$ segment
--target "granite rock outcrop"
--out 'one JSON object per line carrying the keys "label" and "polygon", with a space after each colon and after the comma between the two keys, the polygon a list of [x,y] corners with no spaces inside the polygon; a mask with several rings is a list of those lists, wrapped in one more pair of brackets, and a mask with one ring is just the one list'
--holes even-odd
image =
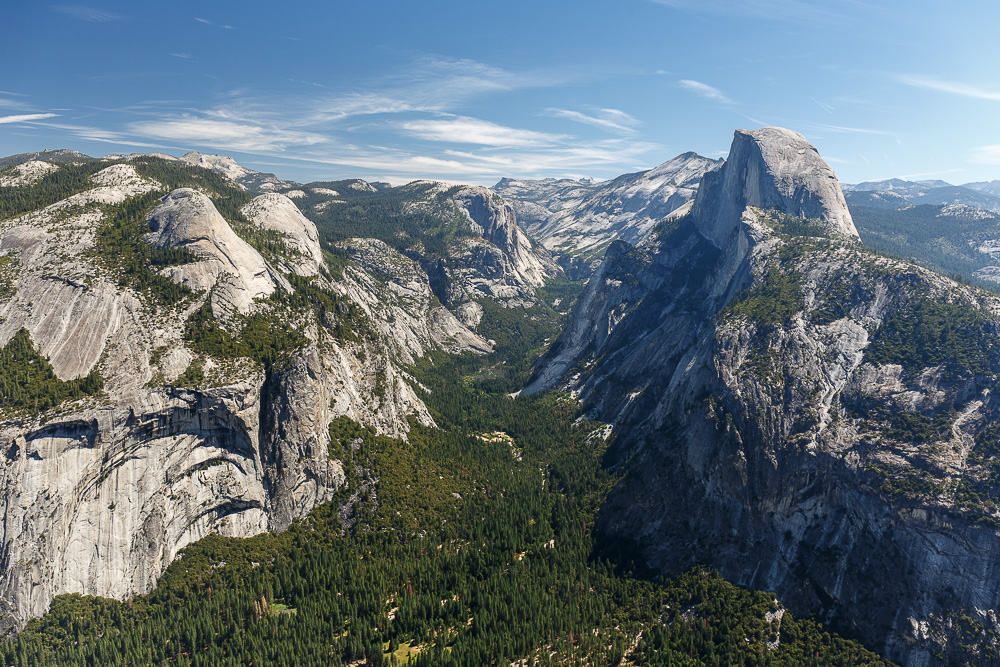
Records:
{"label": "granite rock outcrop", "polygon": [[[242,537],[282,528],[332,497],[346,480],[340,462],[329,456],[329,423],[342,414],[392,437],[405,438],[412,420],[430,426],[434,423],[403,367],[432,350],[484,352],[491,347],[434,300],[427,274],[416,263],[388,247],[361,240],[342,244],[348,258],[336,276],[326,269],[315,226],[285,196],[264,194],[244,207],[250,230],[276,232],[285,249],[257,248],[230,225],[206,193],[183,187],[166,193],[145,218],[148,231],[140,242],[188,249],[197,261],[159,269],[166,276],[193,289],[191,296],[169,307],[119,281],[100,259],[95,239],[107,220],[108,207],[164,189],[125,160],[97,171],[90,186],[49,207],[0,222],[0,250],[10,285],[0,301],[0,347],[26,328],[35,348],[50,361],[57,378],[66,381],[99,372],[104,391],[37,414],[13,410],[0,413],[0,517],[0,630],[16,629],[46,610],[54,595],[73,592],[121,598],[148,591],[181,548],[211,532]],[[273,316],[299,331],[305,342],[285,351],[275,363],[262,364],[245,357],[216,357],[195,345],[184,331],[196,312],[211,312],[221,327],[236,337],[249,316]],[[292,277],[328,294],[337,307],[322,311],[306,306],[291,311]]]}

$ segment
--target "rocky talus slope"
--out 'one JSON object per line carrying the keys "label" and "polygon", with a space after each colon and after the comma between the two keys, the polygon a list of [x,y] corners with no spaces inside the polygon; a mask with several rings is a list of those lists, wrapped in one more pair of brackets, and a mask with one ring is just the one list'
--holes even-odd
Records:
{"label": "rocky talus slope", "polygon": [[[282,528],[334,494],[345,483],[341,464],[329,457],[329,422],[342,414],[390,436],[405,437],[410,420],[434,424],[402,367],[431,350],[486,351],[490,346],[435,300],[426,273],[413,261],[375,241],[344,242],[351,258],[333,274],[327,269],[315,226],[284,196],[267,193],[245,205],[239,234],[205,193],[188,188],[170,190],[140,174],[132,163],[117,163],[92,175],[90,187],[50,206],[0,222],[0,348],[24,330],[61,382],[99,373],[104,391],[46,410],[10,409],[0,414],[0,508],[3,529],[0,538],[0,629],[16,628],[45,611],[54,595],[73,592],[120,598],[147,591],[181,548],[212,531],[239,537]],[[144,275],[191,289],[181,299],[166,303],[122,272],[120,258],[108,257],[102,245],[112,223],[146,196],[151,211],[138,210],[142,234],[135,239],[174,259]],[[277,331],[287,331],[288,348],[271,355],[254,352]]]}
{"label": "rocky talus slope", "polygon": [[674,573],[694,563],[709,563],[734,582],[772,591],[796,613],[812,613],[902,664],[997,664],[1000,598],[1000,463],[1000,407],[993,393],[1000,378],[1000,299],[918,267],[864,250],[831,170],[799,134],[776,128],[736,133],[728,162],[704,179],[690,213],[639,246],[613,243],[577,305],[571,323],[539,365],[528,392],[559,386],[579,394],[598,417],[616,425],[609,460],[625,474],[600,513],[599,526],[604,533],[636,542],[652,567]]}

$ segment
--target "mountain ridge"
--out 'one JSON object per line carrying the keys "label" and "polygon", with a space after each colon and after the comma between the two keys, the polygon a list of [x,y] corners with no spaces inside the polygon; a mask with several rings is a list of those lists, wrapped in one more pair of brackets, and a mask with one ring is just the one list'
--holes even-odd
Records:
{"label": "mountain ridge", "polygon": [[627,174],[602,182],[549,179],[538,181],[501,180],[492,188],[512,203],[520,221],[549,251],[589,259],[597,257],[612,240],[619,238],[636,243],[647,235],[658,221],[691,199],[703,174],[718,167],[722,160],[711,160],[689,151],[648,170]]}

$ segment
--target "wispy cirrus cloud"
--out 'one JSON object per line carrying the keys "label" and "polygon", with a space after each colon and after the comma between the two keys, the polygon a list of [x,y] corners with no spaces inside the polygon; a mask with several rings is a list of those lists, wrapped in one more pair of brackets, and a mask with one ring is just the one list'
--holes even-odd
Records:
{"label": "wispy cirrus cloud", "polygon": [[562,118],[596,127],[602,129],[624,134],[630,134],[635,132],[639,121],[625,112],[617,109],[597,109],[589,115],[579,111],[556,108],[548,108],[547,114],[555,117]]}
{"label": "wispy cirrus cloud", "polygon": [[985,145],[974,148],[969,161],[974,163],[991,165],[1000,164],[1000,145]]}
{"label": "wispy cirrus cloud", "polygon": [[583,169],[605,167],[643,161],[642,157],[663,148],[659,144],[648,142],[636,142],[625,140],[608,140],[610,141],[582,142],[573,145],[565,144],[548,151],[514,152],[501,155],[468,153],[448,150],[450,155],[466,160],[470,167],[481,173],[494,175],[525,174],[532,178],[554,173],[578,173]]}
{"label": "wispy cirrus cloud", "polygon": [[932,176],[939,176],[964,172],[965,170],[961,168],[953,168],[949,169],[935,171],[908,174],[904,174],[894,177],[905,180],[909,180],[926,178]]}
{"label": "wispy cirrus cloud", "polygon": [[25,101],[20,99],[15,99],[3,97],[1,92],[0,95],[0,108],[15,110],[25,110],[29,108]]}
{"label": "wispy cirrus cloud", "polygon": [[133,134],[177,143],[209,146],[220,149],[247,152],[281,152],[292,146],[310,146],[327,142],[328,138],[322,134],[296,131],[258,122],[234,120],[222,118],[208,118],[187,115],[178,117],[136,122],[129,125],[128,130]]}
{"label": "wispy cirrus cloud", "polygon": [[180,72],[152,71],[132,71],[128,72],[117,72],[82,76],[81,79],[91,81],[125,81],[137,79],[153,79],[177,76],[181,76]]}
{"label": "wispy cirrus cloud", "polygon": [[330,146],[320,150],[291,152],[280,156],[290,161],[329,165],[376,171],[382,179],[395,183],[402,183],[417,178],[459,179],[463,182],[491,184],[500,177],[514,175],[525,178],[538,178],[555,174],[577,178],[582,175],[581,170],[610,168],[617,172],[625,170],[618,165],[634,160],[641,161],[643,156],[662,147],[656,144],[615,139],[589,143],[569,143],[543,150],[522,149],[500,152],[490,149],[481,152],[448,149],[437,155],[423,155],[410,151],[390,148]]}
{"label": "wispy cirrus cloud", "polygon": [[464,101],[489,95],[508,93],[516,91],[559,86],[576,79],[577,73],[544,70],[521,72],[514,72],[468,59],[454,59],[423,55],[405,69],[405,75],[389,77],[376,85],[380,93],[386,97],[405,102],[413,108],[425,111],[447,111]]}
{"label": "wispy cirrus cloud", "polygon": [[232,112],[249,117],[270,117],[294,127],[314,127],[342,123],[351,119],[389,115],[453,114],[457,108],[470,101],[491,95],[505,94],[521,90],[562,85],[575,75],[558,72],[513,72],[465,59],[450,59],[423,55],[404,68],[406,75],[395,74],[370,83],[367,89],[333,92],[319,96],[311,92],[300,97],[284,97],[279,107],[274,105],[267,96],[248,91],[227,101],[226,108]]}
{"label": "wispy cirrus cloud", "polygon": [[0,124],[20,123],[43,120],[59,116],[55,113],[37,113],[35,114],[24,114],[16,115],[0,116]]}
{"label": "wispy cirrus cloud", "polygon": [[429,141],[453,143],[464,143],[506,148],[552,146],[567,138],[565,135],[558,135],[504,126],[489,121],[467,117],[405,121],[399,124],[404,131],[417,138]]}
{"label": "wispy cirrus cloud", "polygon": [[895,133],[883,130],[834,125],[830,124],[815,123],[810,126],[816,130],[836,133],[849,134],[859,134],[876,135],[896,137]]}
{"label": "wispy cirrus cloud", "polygon": [[226,24],[222,24],[216,23],[208,19],[201,17],[196,17],[193,19],[197,22],[210,26],[228,30],[233,30],[238,29],[234,26]]}
{"label": "wispy cirrus cloud", "polygon": [[942,80],[938,78],[903,74],[895,76],[899,82],[912,87],[921,88],[973,98],[994,101],[1000,101],[1000,90],[993,90],[962,82]]}
{"label": "wispy cirrus cloud", "polygon": [[728,104],[734,104],[733,100],[726,95],[719,89],[705,83],[699,81],[688,79],[683,79],[678,82],[680,86],[701,96],[706,98]]}
{"label": "wispy cirrus cloud", "polygon": [[809,97],[815,104],[828,113],[831,114],[834,112],[834,107],[827,103],[822,102],[818,100],[814,97]]}
{"label": "wispy cirrus cloud", "polygon": [[59,12],[76,19],[91,22],[105,22],[121,20],[126,18],[124,15],[98,8],[78,5],[57,5],[52,8]]}
{"label": "wispy cirrus cloud", "polygon": [[[609,177],[651,162],[641,157],[661,148],[638,138],[639,121],[620,109],[585,106],[579,109],[526,109],[526,120],[540,116],[566,121],[553,130],[551,119],[541,128],[501,121],[486,114],[467,113],[490,97],[537,88],[551,88],[577,81],[581,73],[550,70],[515,72],[469,60],[423,56],[385,76],[351,90],[312,84],[299,95],[273,95],[258,89],[233,90],[222,96],[214,106],[198,108],[182,100],[107,110],[123,121],[109,129],[63,123],[60,128],[81,139],[169,150],[195,150],[276,158],[300,165],[325,165],[392,182],[428,178],[490,184],[502,176],[535,177],[578,175],[586,169],[604,169]],[[581,123],[617,134],[615,138],[591,138]]]}
{"label": "wispy cirrus cloud", "polygon": [[178,146],[170,146],[135,140],[126,133],[89,126],[67,123],[41,121],[36,124],[50,128],[65,131],[81,139],[104,143],[154,148],[166,150],[177,150]]}
{"label": "wispy cirrus cloud", "polygon": [[[311,92],[298,98],[286,96],[277,110],[265,95],[249,93],[235,96],[227,102],[227,108],[241,114],[253,116],[282,116],[285,121],[297,126],[313,126],[346,121],[353,118],[389,114],[451,113],[465,102],[485,96],[528,89],[562,85],[570,75],[553,72],[516,73],[466,59],[450,59],[423,55],[404,68],[406,75],[392,75],[370,83],[367,89],[317,95]],[[303,82],[322,89],[327,86],[314,82]]]}

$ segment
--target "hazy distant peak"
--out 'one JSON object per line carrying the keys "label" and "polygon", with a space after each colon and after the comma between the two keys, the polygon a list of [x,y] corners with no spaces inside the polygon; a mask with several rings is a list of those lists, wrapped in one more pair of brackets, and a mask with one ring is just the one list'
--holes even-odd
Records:
{"label": "hazy distant peak", "polygon": [[180,160],[193,165],[213,170],[223,174],[232,180],[238,182],[238,179],[257,172],[246,168],[236,162],[232,157],[216,155],[206,155],[193,151],[181,156]]}

